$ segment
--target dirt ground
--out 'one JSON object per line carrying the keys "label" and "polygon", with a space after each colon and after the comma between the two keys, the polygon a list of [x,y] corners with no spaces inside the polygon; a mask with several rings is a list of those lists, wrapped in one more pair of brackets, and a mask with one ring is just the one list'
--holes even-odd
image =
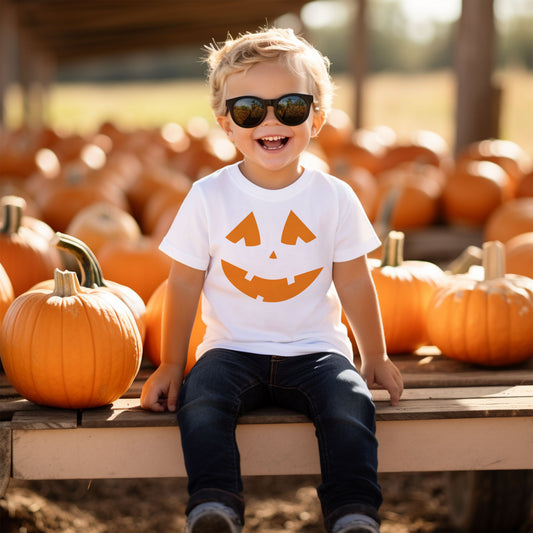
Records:
{"label": "dirt ground", "polygon": [[[186,482],[182,479],[134,479],[136,480],[52,481],[30,482],[12,481],[4,499],[0,499],[0,533],[42,533],[47,532],[80,533],[171,533],[183,531],[186,500]],[[245,532],[277,533],[288,532],[323,533],[322,519],[315,489],[318,477],[251,477],[245,479],[245,492],[247,504]],[[449,525],[444,473],[423,474],[382,474],[380,478],[385,501],[381,509],[382,533],[451,533],[454,529]]]}

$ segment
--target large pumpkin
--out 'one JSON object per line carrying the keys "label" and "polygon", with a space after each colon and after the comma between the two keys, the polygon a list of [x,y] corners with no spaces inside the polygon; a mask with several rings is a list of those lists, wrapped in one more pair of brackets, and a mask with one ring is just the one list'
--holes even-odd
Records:
{"label": "large pumpkin", "polygon": [[428,339],[425,316],[428,303],[436,289],[444,283],[446,276],[440,267],[430,262],[413,260],[403,261],[403,255],[404,233],[391,230],[384,243],[382,260],[380,265],[371,269],[372,275],[378,295],[388,354],[408,353],[427,343]]}
{"label": "large pumpkin", "polygon": [[430,341],[440,349],[445,356],[465,362],[488,366],[502,366],[520,362],[533,357],[533,280],[527,277],[505,274],[504,244],[496,241],[483,243],[483,256],[484,279],[480,281],[468,276],[457,276],[447,285],[436,292],[428,307],[427,322]]}
{"label": "large pumpkin", "polygon": [[6,376],[20,395],[33,402],[49,406],[75,409],[102,406],[117,399],[128,390],[139,369],[142,355],[142,342],[132,314],[125,304],[117,297],[106,291],[81,288],[74,272],[55,270],[55,285],[53,290],[43,289],[30,290],[16,298],[6,313],[0,332],[0,354]]}
{"label": "large pumpkin", "polygon": [[[161,353],[162,317],[164,300],[168,281],[164,280],[154,292],[147,304],[146,321],[146,337],[144,345],[144,355],[157,367],[161,361]],[[201,318],[201,301],[198,307],[189,342],[187,362],[185,372],[186,375],[190,370],[196,361],[196,350],[198,346],[202,341],[205,333],[206,327]]]}

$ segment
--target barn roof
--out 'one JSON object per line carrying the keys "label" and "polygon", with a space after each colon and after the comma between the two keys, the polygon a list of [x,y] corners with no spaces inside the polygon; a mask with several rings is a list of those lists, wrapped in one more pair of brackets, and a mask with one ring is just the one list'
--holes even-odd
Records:
{"label": "barn roof", "polygon": [[297,13],[308,0],[270,0],[266,2],[234,0],[33,0],[13,0],[19,26],[35,40],[60,63],[100,55],[106,55],[151,49],[161,49],[189,44],[225,40],[228,34],[235,35],[243,31],[254,30],[289,12]]}

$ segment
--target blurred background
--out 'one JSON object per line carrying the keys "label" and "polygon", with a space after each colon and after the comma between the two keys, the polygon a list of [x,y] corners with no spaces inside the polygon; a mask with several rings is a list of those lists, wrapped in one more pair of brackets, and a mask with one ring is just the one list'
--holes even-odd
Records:
{"label": "blurred background", "polygon": [[[365,2],[364,25],[357,19],[363,3],[356,0],[318,0],[296,5],[286,3],[287,13],[273,19],[263,17],[263,23],[290,26],[301,32],[332,60],[332,71],[339,89],[335,104],[355,118],[356,108],[354,69],[358,69],[365,81],[359,125],[370,128],[380,125],[390,126],[401,135],[410,134],[413,129],[425,128],[437,131],[450,143],[454,142],[457,52],[459,44],[458,31],[462,5],[460,0],[369,0]],[[166,44],[157,49],[147,41],[145,51],[139,42],[130,44],[131,51],[113,51],[110,47],[104,55],[95,48],[93,57],[90,50],[46,66],[50,70],[43,79],[48,84],[41,116],[47,124],[64,129],[87,132],[109,119],[121,127],[150,127],[173,121],[184,124],[193,116],[201,116],[212,122],[204,82],[204,66],[201,61],[202,47],[216,37],[202,29],[196,40],[177,46]],[[533,67],[533,3],[527,0],[494,0],[494,49],[485,53],[493,69],[493,83],[501,90],[500,103],[499,136],[515,140],[531,153],[533,149],[533,135],[528,114],[533,107],[533,79],[530,72]],[[8,128],[18,127],[25,120],[20,83],[5,83],[4,121]],[[46,61],[46,53],[40,53],[41,67]],[[19,64],[10,66],[12,72],[20,68]],[[239,10],[247,10],[246,4],[241,2]],[[33,49],[39,52],[39,44],[34,42]],[[11,61],[15,61],[16,54],[9,54]],[[228,25],[232,15],[227,13]]]}

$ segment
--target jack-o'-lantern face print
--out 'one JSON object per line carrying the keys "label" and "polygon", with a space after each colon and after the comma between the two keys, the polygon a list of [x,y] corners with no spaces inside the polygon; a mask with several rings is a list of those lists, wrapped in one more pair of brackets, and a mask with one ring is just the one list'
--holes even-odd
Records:
{"label": "jack-o'-lantern face print", "polygon": [[[221,259],[222,267],[225,275],[234,287],[251,298],[266,302],[278,302],[288,300],[298,295],[311,285],[323,268],[319,268],[294,275],[288,272],[286,277],[274,279],[257,276],[240,267]],[[294,212],[290,211],[283,228],[279,242],[284,245],[295,246],[304,246],[314,240],[316,236]],[[246,247],[254,247],[262,244],[259,226],[252,211],[226,235],[226,239],[235,244],[243,240]],[[276,251],[272,250],[269,259],[277,259]]]}

